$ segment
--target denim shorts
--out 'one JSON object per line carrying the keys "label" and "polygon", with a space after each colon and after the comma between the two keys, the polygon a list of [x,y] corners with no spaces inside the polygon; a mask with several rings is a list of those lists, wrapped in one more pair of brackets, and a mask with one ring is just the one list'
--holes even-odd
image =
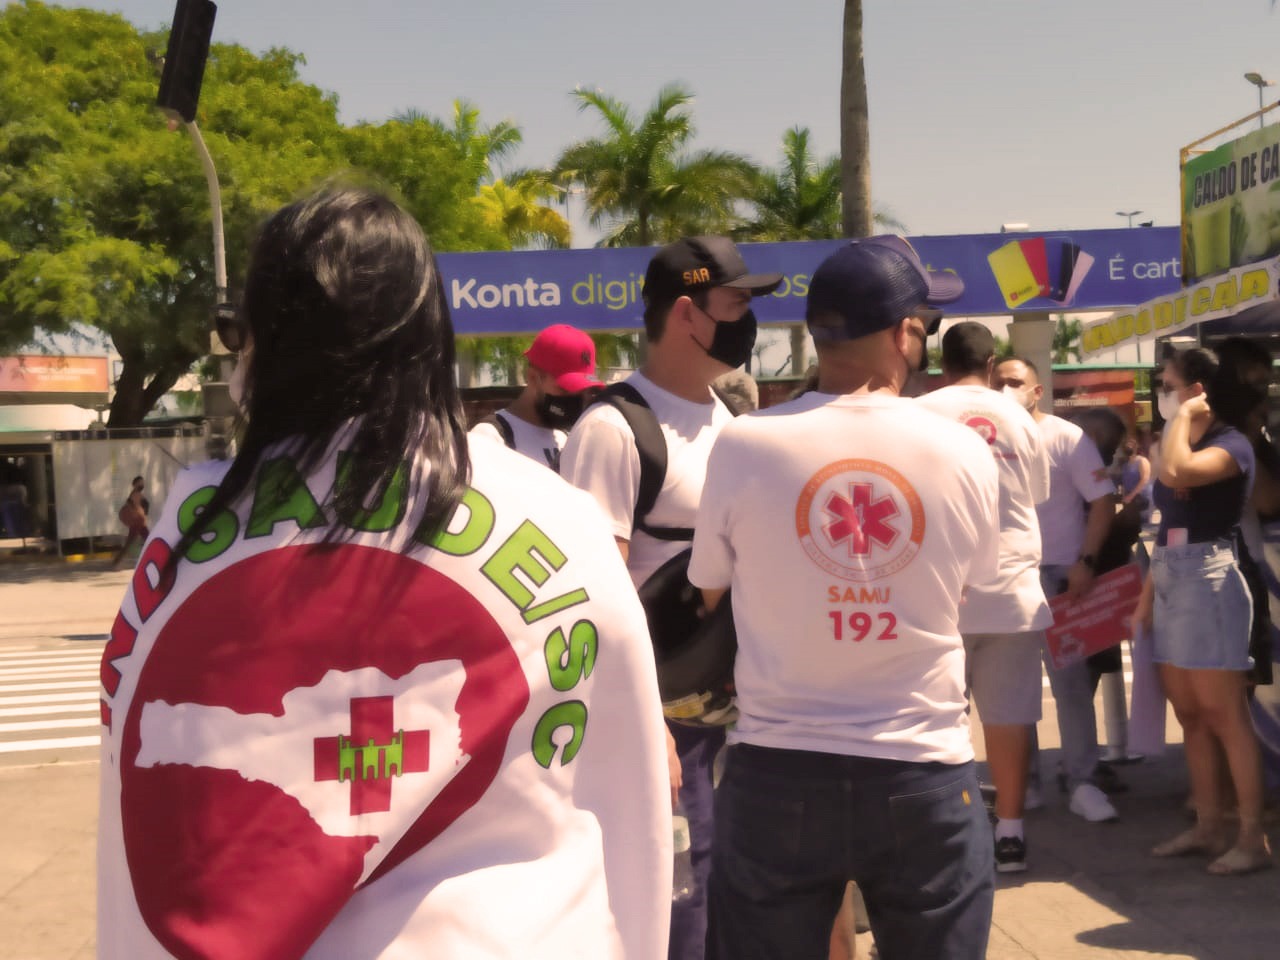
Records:
{"label": "denim shorts", "polygon": [[1220,540],[1172,547],[1156,547],[1150,563],[1155,592],[1154,603],[1153,660],[1185,669],[1249,670],[1250,666],[1249,643],[1252,624],[1252,598],[1229,541]]}

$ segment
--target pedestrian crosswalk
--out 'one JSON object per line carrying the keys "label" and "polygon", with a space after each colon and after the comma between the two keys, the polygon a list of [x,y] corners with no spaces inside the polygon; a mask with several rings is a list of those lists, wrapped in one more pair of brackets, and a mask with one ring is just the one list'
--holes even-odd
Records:
{"label": "pedestrian crosswalk", "polygon": [[103,643],[78,641],[59,646],[0,647],[0,755],[45,751],[82,750],[99,745],[100,710],[99,705],[99,667]]}

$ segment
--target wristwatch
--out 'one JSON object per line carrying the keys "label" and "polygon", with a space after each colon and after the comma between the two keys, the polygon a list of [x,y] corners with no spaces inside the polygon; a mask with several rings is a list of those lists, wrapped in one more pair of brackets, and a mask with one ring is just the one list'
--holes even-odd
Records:
{"label": "wristwatch", "polygon": [[1096,571],[1097,560],[1095,554],[1082,554],[1077,557],[1077,562],[1085,566],[1092,571]]}

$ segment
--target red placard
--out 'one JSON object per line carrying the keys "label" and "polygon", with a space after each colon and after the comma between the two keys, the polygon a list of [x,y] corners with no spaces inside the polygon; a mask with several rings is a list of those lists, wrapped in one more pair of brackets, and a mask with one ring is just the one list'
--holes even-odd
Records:
{"label": "red placard", "polygon": [[1046,639],[1053,664],[1058,669],[1125,641],[1130,635],[1130,618],[1136,608],[1142,586],[1142,576],[1136,564],[1130,564],[1098,576],[1089,592],[1076,603],[1064,595],[1049,600],[1056,622],[1046,630]]}

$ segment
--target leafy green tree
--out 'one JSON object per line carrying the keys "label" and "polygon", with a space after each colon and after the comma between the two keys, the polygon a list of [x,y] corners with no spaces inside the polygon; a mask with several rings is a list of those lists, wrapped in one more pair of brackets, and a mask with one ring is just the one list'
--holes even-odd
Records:
{"label": "leafy green tree", "polygon": [[559,181],[566,185],[576,183],[584,186],[587,215],[592,228],[606,230],[603,246],[647,245],[665,242],[690,233],[729,233],[738,222],[735,202],[748,198],[755,169],[747,159],[731,152],[688,149],[695,132],[690,106],[692,94],[679,85],[664,86],[648,109],[638,119],[625,103],[598,91],[574,90],[581,111],[592,111],[604,125],[604,135],[571,145],[562,153],[555,167]]}
{"label": "leafy green tree", "polygon": [[[123,361],[109,422],[114,427],[135,425],[209,347],[209,319],[214,293],[210,202],[203,170],[186,133],[168,129],[154,107],[158,78],[154,55],[167,45],[164,33],[143,34],[118,15],[54,7],[27,0],[0,11],[0,351],[31,343],[38,330],[56,335],[81,322],[105,332]],[[235,45],[213,44],[206,69],[198,119],[221,180],[229,277],[242,276],[252,231],[267,213],[334,174],[373,180],[394,192],[423,223],[438,250],[494,249],[508,246],[504,233],[489,226],[474,199],[479,182],[519,136],[509,125],[484,128],[472,110],[460,108],[450,125],[427,119],[345,129],[337,122],[337,98],[299,79],[300,55],[279,48],[257,55]]]}
{"label": "leafy green tree", "polygon": [[[211,215],[204,173],[186,135],[168,130],[153,107],[157,77],[147,52],[164,47],[164,37],[140,34],[120,16],[27,3],[8,5],[0,20],[0,197],[0,343],[9,348],[31,341],[37,328],[59,333],[78,320],[106,332],[123,362],[109,421],[112,426],[134,425],[208,347],[209,316],[213,298]],[[234,270],[243,265],[246,237],[261,214],[334,166],[327,149],[337,131],[335,100],[297,81],[297,57],[279,50],[257,59],[241,49],[217,44],[211,52],[202,116],[220,130],[206,137],[223,170],[228,261]]]}
{"label": "leafy green tree", "polygon": [[[519,128],[507,120],[490,125],[482,122],[478,109],[466,100],[455,100],[448,124],[414,109],[399,115],[392,124],[362,127],[350,133],[352,159],[359,168],[375,172],[383,181],[398,186],[403,204],[421,221],[437,250],[502,250],[531,246],[569,246],[570,234],[568,221],[544,204],[560,195],[546,174],[535,172],[516,173],[505,180],[498,176],[500,165],[514,154],[523,140]],[[529,337],[457,337],[456,348],[462,385],[472,387],[481,371],[502,382],[517,383]]]}
{"label": "leafy green tree", "polygon": [[436,251],[473,251],[509,248],[501,231],[485,221],[482,211],[473,203],[482,176],[442,124],[424,115],[406,116],[381,124],[361,124],[342,132],[343,152],[352,168],[372,178],[379,186],[389,190],[422,225]]}

